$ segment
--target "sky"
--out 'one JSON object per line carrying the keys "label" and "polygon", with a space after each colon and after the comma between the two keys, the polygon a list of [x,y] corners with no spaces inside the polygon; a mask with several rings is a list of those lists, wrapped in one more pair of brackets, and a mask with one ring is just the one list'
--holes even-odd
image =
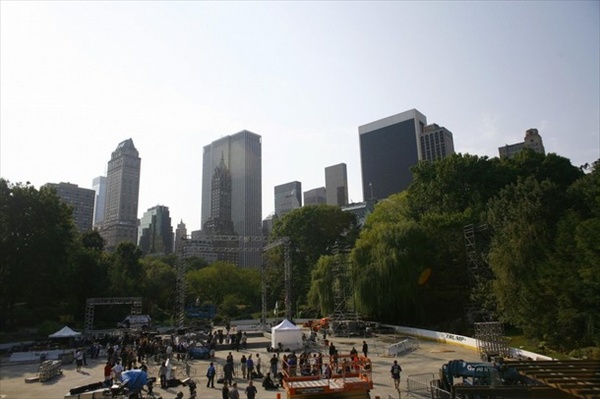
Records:
{"label": "sky", "polygon": [[350,201],[362,202],[358,126],[415,108],[426,116],[428,120],[452,131],[456,152],[496,158],[500,146],[523,141],[525,130],[537,127],[547,152],[567,157],[576,167],[600,159],[600,1],[430,1],[230,2],[170,1],[0,1],[0,176],[15,184],[29,182],[38,188],[46,183],[67,182],[91,189],[93,178],[105,174],[109,158],[119,143],[131,137],[142,159],[138,216],[157,204],[169,207],[174,228],[182,219],[189,231],[201,229],[202,147],[224,136],[247,130],[262,136],[263,219],[274,210],[273,186],[300,180],[303,191],[325,186],[324,167],[342,163],[347,164]]}

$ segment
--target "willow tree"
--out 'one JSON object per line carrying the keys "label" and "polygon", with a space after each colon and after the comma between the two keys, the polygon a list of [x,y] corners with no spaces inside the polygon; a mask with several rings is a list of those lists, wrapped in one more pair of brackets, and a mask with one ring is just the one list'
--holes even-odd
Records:
{"label": "willow tree", "polygon": [[408,209],[405,194],[392,196],[377,205],[364,226],[352,252],[353,275],[359,311],[384,321],[396,323],[411,323],[419,320],[419,313],[417,295],[419,275],[429,266],[430,247],[426,236],[417,223],[405,216]]}

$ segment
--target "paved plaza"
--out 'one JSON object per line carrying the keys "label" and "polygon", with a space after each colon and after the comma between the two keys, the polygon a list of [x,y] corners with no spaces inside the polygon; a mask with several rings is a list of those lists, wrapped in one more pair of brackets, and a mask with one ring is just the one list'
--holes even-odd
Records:
{"label": "paved plaza", "polygon": [[[387,355],[388,345],[403,338],[389,335],[383,335],[375,338],[368,338],[369,354],[373,364],[373,373],[374,387],[371,393],[371,399],[378,397],[383,399],[398,398],[399,394],[394,388],[389,371],[394,360],[398,360],[403,368],[401,390],[400,394],[402,398],[407,397],[406,379],[409,375],[431,373],[438,379],[440,366],[450,360],[459,359],[476,362],[479,358],[475,350],[463,347],[426,341],[418,341],[418,345],[414,350],[395,357]],[[63,399],[70,388],[102,381],[105,359],[92,360],[77,373],[75,363],[62,366],[62,375],[45,382],[26,383],[24,379],[36,376],[39,364],[13,364],[8,362],[8,358],[3,358],[0,364],[0,399]],[[220,384],[216,384],[214,389],[206,388],[206,370],[210,361],[204,360],[195,360],[190,363],[196,372],[197,399],[221,399]],[[246,355],[259,353],[263,361],[263,370],[267,368],[265,363],[273,356],[266,349],[269,344],[268,338],[249,338],[248,343],[256,343],[264,341],[264,348],[233,351],[235,363],[239,362],[242,354]],[[348,353],[354,346],[360,352],[362,345],[362,338],[338,338],[334,337],[330,339],[341,353]],[[189,398],[189,389],[181,386],[176,388],[162,389],[156,386],[155,393],[165,399],[174,399],[178,391],[185,393],[184,398]],[[257,398],[275,399],[279,396],[286,398],[285,390],[265,391],[257,380],[258,393]],[[245,397],[243,391],[247,385],[247,381],[236,377],[241,398]],[[216,351],[216,358],[219,363],[223,362],[229,350]],[[327,355],[327,347],[321,346],[321,351]]]}

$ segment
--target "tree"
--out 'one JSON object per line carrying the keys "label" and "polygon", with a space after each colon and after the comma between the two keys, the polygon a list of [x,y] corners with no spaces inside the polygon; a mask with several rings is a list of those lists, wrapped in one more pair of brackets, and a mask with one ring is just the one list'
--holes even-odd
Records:
{"label": "tree", "polygon": [[130,242],[123,242],[118,245],[114,253],[109,256],[108,277],[109,275],[110,291],[111,295],[116,297],[123,296],[127,297],[138,296],[142,293],[142,288],[144,284],[144,280],[145,275],[140,261],[142,257],[142,252],[136,245]]}
{"label": "tree", "polygon": [[[356,218],[354,214],[342,211],[339,207],[327,205],[300,207],[276,220],[271,235],[271,241],[284,237],[288,237],[291,250],[292,274],[293,282],[294,302],[299,303],[306,302],[311,283],[311,273],[321,256],[331,254],[336,244],[342,246],[352,246],[357,236]],[[283,281],[283,258],[282,254],[283,248],[278,248],[269,254],[271,264],[276,263],[276,267],[271,266],[270,278],[274,280],[276,285]]]}
{"label": "tree", "polygon": [[216,305],[221,314],[228,316],[235,316],[229,311],[225,311],[223,305],[229,304],[229,309],[234,301],[236,306],[244,306],[250,304],[256,305],[260,304],[261,290],[261,284],[260,271],[253,269],[242,269],[228,263],[219,261],[213,263],[207,267],[197,270],[189,270],[186,276],[188,288],[188,303],[198,300],[201,303],[211,303]]}
{"label": "tree", "polygon": [[[45,188],[38,190],[28,184],[12,184],[0,178],[0,285],[2,304],[2,325],[12,325],[29,322],[38,322],[40,317],[51,317],[61,311],[61,298],[66,297],[70,288],[65,281],[70,249],[74,243],[75,231],[70,208],[60,201],[53,189]],[[23,311],[17,313],[17,304]]]}

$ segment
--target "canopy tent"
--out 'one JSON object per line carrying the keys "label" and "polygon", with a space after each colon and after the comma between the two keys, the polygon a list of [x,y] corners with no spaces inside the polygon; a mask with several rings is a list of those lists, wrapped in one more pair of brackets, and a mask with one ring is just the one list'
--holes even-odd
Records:
{"label": "canopy tent", "polygon": [[81,333],[73,330],[67,326],[65,326],[60,330],[54,333],[49,335],[49,338],[71,338],[76,337],[81,335]]}
{"label": "canopy tent", "polygon": [[271,332],[271,346],[277,349],[280,343],[284,349],[296,350],[303,348],[302,332],[301,328],[296,326],[285,318],[279,325],[272,327]]}

